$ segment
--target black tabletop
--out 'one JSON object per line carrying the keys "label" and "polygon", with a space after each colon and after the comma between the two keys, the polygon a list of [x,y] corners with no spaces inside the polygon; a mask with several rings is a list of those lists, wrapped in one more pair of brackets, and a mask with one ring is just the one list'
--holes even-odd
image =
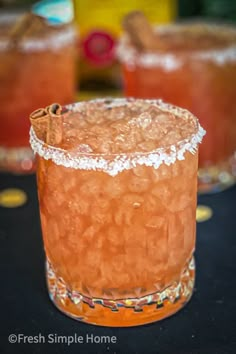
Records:
{"label": "black tabletop", "polygon": [[28,197],[27,203],[20,207],[12,209],[0,207],[0,234],[1,246],[0,251],[1,269],[0,326],[1,330],[0,353],[28,353],[32,354],[41,353],[73,353],[150,354],[227,354],[236,353],[236,308],[235,285],[236,263],[236,187],[215,195],[203,196],[199,197],[199,203],[210,206],[214,212],[211,219],[197,225],[197,247],[196,252],[197,274],[194,294],[188,305],[174,316],[160,322],[144,326],[128,328],[114,328],[98,327],[81,323],[67,317],[58,311],[50,301],[46,290],[44,270],[44,256],[40,226],[35,177],[31,176],[14,176],[3,174],[0,177],[0,191],[6,188],[19,188],[25,191]]}

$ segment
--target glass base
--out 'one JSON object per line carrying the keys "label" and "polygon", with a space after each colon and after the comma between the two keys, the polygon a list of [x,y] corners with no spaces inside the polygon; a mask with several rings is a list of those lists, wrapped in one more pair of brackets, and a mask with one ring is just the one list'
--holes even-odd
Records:
{"label": "glass base", "polygon": [[218,165],[203,168],[199,168],[198,173],[198,194],[207,194],[216,193],[224,190],[232,186],[236,183],[236,156],[232,156],[229,160]]}
{"label": "glass base", "polygon": [[16,147],[12,148],[0,147],[0,171],[3,172],[9,172],[19,174],[23,174],[32,173],[36,170],[34,153],[30,147]]}
{"label": "glass base", "polygon": [[172,284],[162,291],[150,294],[150,295],[138,298],[113,299],[90,298],[80,293],[69,288],[61,277],[57,277],[49,261],[46,262],[47,280],[49,295],[55,306],[65,314],[72,318],[86,323],[103,326],[122,327],[135,326],[149,323],[161,320],[179,311],[189,300],[193,291],[195,276],[195,264],[193,256],[188,263],[181,276],[180,281]]}

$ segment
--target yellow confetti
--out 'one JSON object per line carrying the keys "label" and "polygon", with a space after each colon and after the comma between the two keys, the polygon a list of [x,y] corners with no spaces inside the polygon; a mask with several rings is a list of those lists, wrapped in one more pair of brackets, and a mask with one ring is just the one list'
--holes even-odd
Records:
{"label": "yellow confetti", "polygon": [[25,204],[27,200],[27,196],[25,192],[22,190],[14,188],[9,188],[11,189],[6,189],[1,192],[0,193],[0,206],[8,208],[12,208],[19,207]]}
{"label": "yellow confetti", "polygon": [[198,205],[197,207],[196,214],[196,218],[197,222],[203,222],[208,220],[212,217],[213,213],[212,209],[210,207],[202,205]]}

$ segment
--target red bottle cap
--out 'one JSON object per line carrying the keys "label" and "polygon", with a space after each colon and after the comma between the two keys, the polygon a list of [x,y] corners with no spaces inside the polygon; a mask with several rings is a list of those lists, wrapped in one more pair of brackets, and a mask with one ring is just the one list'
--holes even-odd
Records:
{"label": "red bottle cap", "polygon": [[96,66],[106,66],[110,64],[111,64],[114,59],[115,53],[114,48],[115,50],[115,41],[109,33],[102,31],[93,31],[88,35],[82,43],[83,51],[84,56],[88,59],[89,62]]}

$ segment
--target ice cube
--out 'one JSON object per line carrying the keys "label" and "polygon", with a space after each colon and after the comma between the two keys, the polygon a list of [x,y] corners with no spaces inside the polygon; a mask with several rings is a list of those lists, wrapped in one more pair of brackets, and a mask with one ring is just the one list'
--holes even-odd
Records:
{"label": "ice cube", "polygon": [[146,178],[142,178],[135,176],[131,176],[128,182],[128,188],[130,191],[131,192],[138,193],[142,193],[148,190],[148,189],[150,185],[150,180]]}
{"label": "ice cube", "polygon": [[107,224],[111,222],[112,218],[112,212],[110,209],[110,203],[108,199],[104,197],[97,195],[95,199],[93,201],[91,205],[90,213],[90,217],[92,221],[92,222],[100,224]]}
{"label": "ice cube", "polygon": [[157,147],[157,143],[154,141],[145,141],[143,142],[138,144],[137,146],[137,150],[141,152],[149,152],[154,151]]}
{"label": "ice cube", "polygon": [[123,204],[120,204],[117,210],[115,211],[114,216],[114,220],[116,225],[120,226],[127,225],[131,225],[132,223],[133,214],[133,210],[130,208],[127,209],[127,205],[125,203],[121,203]]}
{"label": "ice cube", "polygon": [[110,177],[109,175],[109,178],[106,183],[104,187],[104,191],[106,194],[108,199],[109,198],[116,198],[121,197],[125,190],[125,186],[124,181],[122,181],[118,176],[114,177]]}
{"label": "ice cube", "polygon": [[68,205],[69,209],[70,209],[81,215],[85,215],[89,214],[89,210],[90,204],[89,200],[84,196],[78,195],[71,198],[68,200]]}
{"label": "ice cube", "polygon": [[156,229],[149,229],[147,235],[147,258],[150,269],[150,272],[154,272],[156,280],[157,279],[161,279],[164,275],[160,272],[162,271],[165,264],[167,264],[168,256],[168,240],[167,227],[167,223],[165,222],[162,226]]}
{"label": "ice cube", "polygon": [[146,223],[145,226],[152,229],[158,229],[162,227],[165,223],[165,218],[161,216],[158,216],[154,215],[148,218]]}
{"label": "ice cube", "polygon": [[140,128],[144,129],[148,128],[152,121],[152,119],[149,113],[148,112],[144,112],[140,114],[140,115],[129,120],[128,124],[132,126],[136,126]]}
{"label": "ice cube", "polygon": [[171,178],[171,167],[164,164],[162,164],[156,169],[152,168],[151,172],[151,176],[152,180],[156,183],[162,180],[166,179]]}
{"label": "ice cube", "polygon": [[184,228],[178,213],[169,213],[167,217],[168,229],[168,263],[169,267],[179,267],[182,261],[183,254],[184,250]]}
{"label": "ice cube", "polygon": [[151,191],[151,193],[155,196],[167,207],[171,201],[172,194],[170,188],[169,184],[164,182],[159,182]]}
{"label": "ice cube", "polygon": [[93,224],[91,225],[85,230],[81,236],[81,238],[82,238],[84,242],[91,242],[93,240],[100,230],[101,226],[97,224]]}
{"label": "ice cube", "polygon": [[195,245],[196,233],[196,219],[195,206],[191,207],[190,206],[179,212],[179,217],[182,224],[184,228],[184,252],[187,259],[191,259],[190,258],[194,250]]}
{"label": "ice cube", "polygon": [[186,192],[182,192],[175,198],[174,198],[169,206],[169,210],[172,212],[174,212],[185,209],[188,206],[192,204],[192,199],[190,195]]}
{"label": "ice cube", "polygon": [[127,225],[131,225],[133,221],[136,217],[137,212],[139,209],[141,210],[142,205],[144,201],[143,197],[137,194],[133,194],[129,193],[130,194],[125,194],[122,199],[117,206],[117,208],[115,211],[114,218],[115,222],[118,226]]}
{"label": "ice cube", "polygon": [[82,144],[78,145],[78,146],[76,150],[73,150],[73,152],[85,153],[89,153],[93,152],[93,150],[91,146],[87,144]]}
{"label": "ice cube", "polygon": [[123,201],[125,205],[126,203],[125,207],[128,208],[132,207],[135,208],[137,204],[138,205],[142,205],[144,201],[145,200],[143,196],[141,196],[138,194],[132,193],[128,193],[123,196]]}
{"label": "ice cube", "polygon": [[144,178],[146,178],[144,179],[149,178],[150,168],[146,166],[142,165],[137,165],[137,166],[132,169],[132,170],[135,175],[135,176]]}
{"label": "ice cube", "polygon": [[181,178],[182,177],[177,177],[170,180],[165,182],[165,181],[160,182],[152,189],[151,193],[158,198],[166,209],[173,213],[175,212],[183,209],[190,204],[193,197],[192,193],[189,193],[189,186],[184,184]]}
{"label": "ice cube", "polygon": [[82,186],[80,188],[80,193],[83,195],[88,196],[89,199],[92,195],[93,198],[101,192],[102,192],[102,183],[100,179],[95,177],[96,176],[91,176],[88,180],[83,182]]}
{"label": "ice cube", "polygon": [[181,131],[179,131],[176,129],[172,130],[170,130],[161,138],[161,142],[163,146],[165,146],[169,145],[174,144],[177,142],[182,140],[182,138]]}
{"label": "ice cube", "polygon": [[130,248],[130,247],[137,248],[145,249],[147,245],[147,232],[148,232],[145,228],[145,227],[140,224],[137,223],[137,220],[136,223],[130,226],[128,226],[124,227],[123,231],[123,235],[125,244],[125,247]]}
{"label": "ice cube", "polygon": [[161,200],[154,195],[150,194],[145,195],[145,199],[143,205],[143,209],[145,213],[148,213],[148,215],[159,215],[161,216],[165,211],[165,209],[163,205]]}
{"label": "ice cube", "polygon": [[124,245],[124,241],[122,237],[121,236],[122,229],[114,225],[112,225],[108,227],[106,231],[108,242],[115,247],[122,247]]}

